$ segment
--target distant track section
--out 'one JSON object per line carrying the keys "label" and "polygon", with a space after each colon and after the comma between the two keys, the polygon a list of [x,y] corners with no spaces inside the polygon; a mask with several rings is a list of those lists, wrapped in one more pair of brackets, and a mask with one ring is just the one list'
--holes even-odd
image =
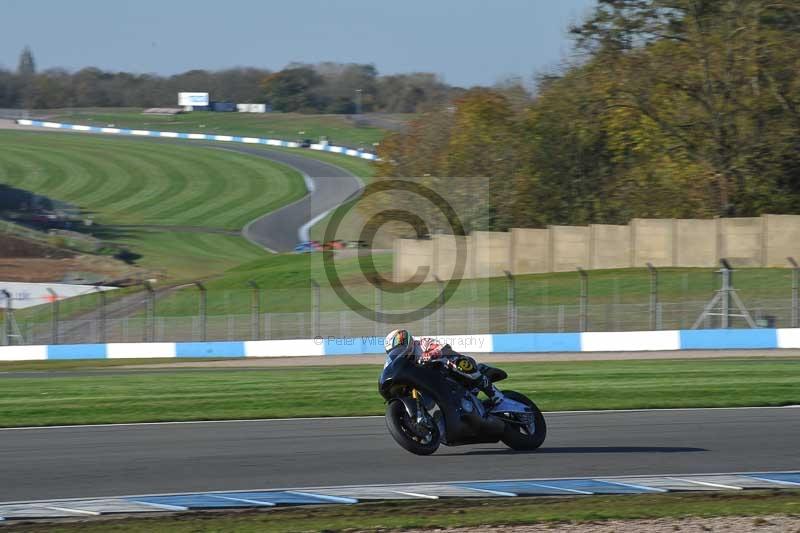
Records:
{"label": "distant track section", "polygon": [[299,241],[308,240],[308,228],[330,211],[358,195],[363,186],[359,179],[343,168],[298,154],[264,150],[257,147],[229,145],[225,149],[265,158],[292,167],[304,175],[309,193],[300,200],[268,213],[250,222],[242,231],[245,238],[273,252],[291,252]]}
{"label": "distant track section", "polygon": [[[144,130],[110,127],[102,127],[26,119],[17,119],[16,124],[23,126],[67,130],[79,132],[146,137],[212,141],[230,143],[237,143],[294,148],[302,146],[297,142],[266,138],[194,133]],[[369,160],[375,160],[378,158],[373,154],[359,150],[336,146],[317,144],[312,144],[308,147],[313,150],[324,151]]]}
{"label": "distant track section", "polygon": [[[249,222],[242,230],[243,235],[250,241],[272,252],[291,252],[299,241],[308,240],[308,229],[328,212],[356,196],[363,186],[360,180],[350,172],[338,166],[294,153],[263,149],[271,147],[299,147],[298,143],[280,140],[249,137],[171,132],[88,126],[25,119],[15,120],[15,127],[27,129],[50,129],[55,131],[129,136],[175,142],[182,140],[193,140],[193,145],[252,155],[292,167],[304,176],[309,193],[299,200],[263,215]],[[312,149],[327,151],[374,160],[375,155],[331,146],[312,145]]]}

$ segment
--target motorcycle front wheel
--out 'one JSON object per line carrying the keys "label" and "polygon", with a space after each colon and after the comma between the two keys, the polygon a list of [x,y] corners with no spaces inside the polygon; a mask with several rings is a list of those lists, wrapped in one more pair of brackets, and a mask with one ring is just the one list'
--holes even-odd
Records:
{"label": "motorcycle front wheel", "polygon": [[429,455],[435,452],[440,446],[441,437],[438,428],[435,424],[430,428],[416,423],[408,414],[402,402],[395,399],[388,404],[385,416],[387,427],[394,440],[403,448],[412,453],[419,455]]}
{"label": "motorcycle front wheel", "polygon": [[534,402],[522,394],[514,391],[503,391],[503,394],[510,399],[524,404],[532,408],[532,419],[531,424],[517,424],[506,422],[505,429],[501,440],[509,447],[515,450],[522,451],[528,451],[537,449],[542,445],[546,437],[547,428],[544,416]]}

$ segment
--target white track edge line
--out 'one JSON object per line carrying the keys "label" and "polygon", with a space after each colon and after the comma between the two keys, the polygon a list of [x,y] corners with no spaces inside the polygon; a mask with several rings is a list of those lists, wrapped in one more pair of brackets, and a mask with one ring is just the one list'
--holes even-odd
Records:
{"label": "white track edge line", "polygon": [[275,503],[255,500],[243,498],[236,498],[236,497],[213,494],[209,497],[225,500],[247,503],[254,505],[269,507],[275,506]]}
{"label": "white track edge line", "polygon": [[743,490],[743,488],[737,486],[715,483],[704,481],[688,479],[677,477],[669,477],[665,479],[670,480],[711,487],[714,488],[732,490]]}
{"label": "white track edge line", "polygon": [[[382,488],[392,492],[410,495],[412,494],[396,490],[391,487],[409,486],[406,484],[390,485],[384,484],[363,484],[359,485],[348,485],[305,487],[248,488],[212,491],[176,492],[127,495],[83,497],[45,500],[0,501],[0,505],[61,503],[90,500],[125,499],[150,505],[150,503],[138,501],[140,498],[181,495],[181,496],[226,494],[241,492],[302,492],[311,493],[328,489],[347,489]],[[762,481],[795,486],[800,486],[800,483],[773,480],[757,477],[766,474],[798,474],[795,470],[771,471],[723,472],[701,473],[666,474],[647,474],[608,476],[571,476],[540,478],[536,479],[526,478],[469,480],[433,482],[427,484],[451,486],[464,484],[492,482],[492,483],[521,482],[539,486],[543,486],[539,481],[547,482],[553,480],[584,480],[588,479],[601,481],[621,478],[625,479],[670,478],[675,478],[697,476],[728,476],[733,475],[750,477]],[[414,494],[414,496],[433,498],[437,497]],[[547,487],[559,490],[569,490],[556,487]]]}

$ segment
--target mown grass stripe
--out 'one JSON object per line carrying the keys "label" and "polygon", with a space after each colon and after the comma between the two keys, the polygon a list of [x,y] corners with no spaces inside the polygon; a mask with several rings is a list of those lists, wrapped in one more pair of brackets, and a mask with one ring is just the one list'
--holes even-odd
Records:
{"label": "mown grass stripe", "polygon": [[261,250],[240,238],[227,235],[195,235],[187,237],[187,232],[150,231],[122,226],[142,225],[189,226],[237,230],[254,218],[303,196],[305,190],[302,177],[292,169],[253,155],[222,151],[208,147],[142,139],[132,139],[44,132],[2,131],[0,135],[0,182],[57,200],[67,202],[93,214],[97,223],[110,228],[104,237],[141,255],[138,264],[178,279],[207,276],[265,256]]}

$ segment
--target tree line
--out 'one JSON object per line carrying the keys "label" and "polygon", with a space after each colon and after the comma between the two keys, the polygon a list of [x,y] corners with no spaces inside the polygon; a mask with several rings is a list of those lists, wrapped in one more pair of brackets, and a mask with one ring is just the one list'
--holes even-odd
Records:
{"label": "tree line", "polygon": [[633,217],[681,217],[754,216],[763,213],[800,213],[800,53],[800,10],[796,3],[765,0],[598,0],[598,5],[589,18],[571,28],[576,58],[557,74],[540,77],[535,94],[527,101],[494,89],[473,89],[458,97],[451,106],[421,116],[406,132],[390,136],[380,146],[379,176],[421,176],[431,182],[448,183],[454,197],[462,194],[452,180],[458,177],[485,176],[493,178],[486,207],[468,217],[466,229],[504,230],[513,227],[539,227],[550,224],[625,223]]}
{"label": "tree line", "polygon": [[423,73],[380,75],[373,65],[326,63],[314,65],[294,63],[277,72],[255,68],[234,68],[216,71],[194,70],[170,76],[106,71],[91,66],[72,72],[55,67],[38,72],[32,51],[26,47],[21,54],[16,72],[0,68],[0,108],[46,109],[76,107],[169,107],[177,105],[177,92],[209,92],[213,100],[243,103],[267,103],[276,111],[314,113],[396,112],[409,113],[433,109],[463,91],[446,84],[433,74]]}

